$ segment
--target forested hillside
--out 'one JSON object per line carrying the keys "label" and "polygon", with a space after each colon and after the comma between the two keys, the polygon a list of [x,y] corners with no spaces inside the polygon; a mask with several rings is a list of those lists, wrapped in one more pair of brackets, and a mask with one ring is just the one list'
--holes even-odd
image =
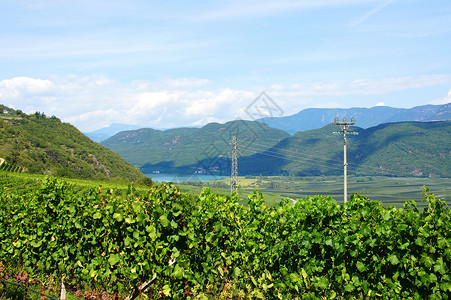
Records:
{"label": "forested hillside", "polygon": [[[349,174],[372,175],[408,176],[438,176],[447,177],[451,176],[451,120],[441,122],[410,122],[388,123],[366,129],[353,128],[359,135],[348,136],[348,170]],[[343,137],[331,134],[338,130],[337,126],[331,124],[320,129],[297,133],[272,149],[268,154],[286,159],[279,166],[290,174],[299,175],[338,175],[343,173]]]}
{"label": "forested hillside", "polygon": [[[213,172],[217,173],[224,172],[228,174],[229,164],[229,155],[231,147],[232,136],[237,135],[240,140],[240,155],[249,156],[258,152],[268,149],[290,135],[284,131],[268,127],[267,125],[256,122],[240,120],[236,120],[224,124],[214,123],[207,124],[201,128],[181,128],[165,130],[157,130],[146,128],[137,130],[121,132],[103,142],[101,144],[118,153],[127,161],[140,168],[145,173],[154,171],[187,173],[200,172]],[[258,144],[258,151],[254,148]]]}
{"label": "forested hillside", "polygon": [[28,115],[20,111],[13,110],[2,105],[0,109],[0,157],[4,160],[1,167],[29,173],[44,174],[74,178],[91,179],[112,179],[138,181],[147,179],[138,169],[126,162],[116,153],[92,141],[73,126],[67,123],[62,123],[56,116],[48,117],[43,113]]}
{"label": "forested hillside", "polygon": [[[155,171],[185,173],[204,172],[229,174],[230,169],[231,135],[238,135],[238,147],[240,154],[238,162],[240,175],[296,175],[300,176],[323,175],[340,175],[343,171],[343,138],[332,133],[339,130],[338,126],[330,124],[321,128],[297,133],[292,136],[285,132],[257,122],[243,121],[236,121],[223,124],[212,123],[200,128],[189,128],[173,129],[164,131],[149,129],[122,132],[107,140],[102,144],[119,153],[124,159],[140,168],[144,172],[151,172]],[[348,137],[349,174],[367,175],[414,176],[436,176],[447,177],[451,176],[451,120],[438,122],[410,122],[388,123],[366,129],[357,127],[353,128],[360,135]],[[230,129],[242,125],[239,131]]]}

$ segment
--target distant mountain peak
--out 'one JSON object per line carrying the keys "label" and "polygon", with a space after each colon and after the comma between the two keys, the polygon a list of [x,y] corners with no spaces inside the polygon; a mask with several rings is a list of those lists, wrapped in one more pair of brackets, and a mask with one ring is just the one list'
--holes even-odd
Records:
{"label": "distant mountain peak", "polygon": [[356,125],[363,128],[369,128],[384,123],[390,122],[413,121],[426,121],[447,120],[451,120],[451,103],[441,105],[429,105],[417,106],[409,109],[405,108],[397,108],[386,106],[376,106],[369,108],[356,107],[350,108],[307,108],[293,115],[282,117],[263,118],[256,121],[267,124],[271,127],[283,130],[291,134],[302,131],[320,128],[329,123],[333,122],[335,117],[352,117],[356,118]]}
{"label": "distant mountain peak", "polygon": [[99,143],[120,132],[123,131],[134,130],[142,128],[142,126],[136,125],[125,124],[117,123],[113,123],[108,126],[102,128],[91,132],[85,132],[84,134],[90,138],[94,141]]}

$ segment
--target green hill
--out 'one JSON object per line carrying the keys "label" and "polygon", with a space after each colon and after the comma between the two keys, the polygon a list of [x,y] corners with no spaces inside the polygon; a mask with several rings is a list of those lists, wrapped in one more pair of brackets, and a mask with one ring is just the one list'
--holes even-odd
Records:
{"label": "green hill", "polygon": [[[443,121],[439,122],[411,122],[387,123],[366,129],[358,128],[352,128],[360,135],[348,136],[348,170],[349,174],[370,175],[411,176],[436,176],[447,177],[451,176],[451,161],[449,157],[451,153],[451,121]],[[343,171],[343,137],[330,134],[338,129],[337,125],[329,124],[321,129],[299,132],[288,139],[279,147],[272,149],[272,154],[286,158],[285,163],[281,166],[287,173],[295,175],[340,175]]]}
{"label": "green hill", "polygon": [[37,113],[30,115],[0,105],[0,148],[1,168],[10,170],[41,174],[45,174],[64,177],[86,179],[113,179],[134,181],[147,179],[140,171],[132,165],[126,162],[116,153],[94,142],[84,135],[73,126],[62,122],[56,117],[48,117],[41,113]]}
{"label": "green hill", "polygon": [[433,176],[451,177],[451,121],[441,121],[439,122],[408,122],[383,124],[362,131],[355,146],[350,151],[351,158],[355,161],[353,167],[356,172],[368,174],[378,172],[381,174],[396,175]]}
{"label": "green hill", "polygon": [[[238,161],[240,175],[294,175],[301,176],[324,175],[341,175],[343,171],[343,138],[332,133],[340,129],[335,125],[330,124],[318,129],[299,132],[291,136],[283,131],[271,128],[264,124],[248,121],[235,121],[224,124],[212,123],[200,128],[182,128],[163,131],[150,129],[143,129],[118,133],[101,144],[119,153],[124,159],[138,167],[145,173],[157,171],[171,173],[190,173],[197,172],[222,174],[230,174],[230,143],[235,127],[241,127],[237,135],[241,155]],[[388,123],[365,129],[353,127],[360,135],[348,137],[348,170],[349,174],[404,176],[436,176],[447,177],[451,176],[451,120],[437,122],[410,122]]]}
{"label": "green hill", "polygon": [[242,156],[249,156],[270,148],[283,139],[288,138],[289,134],[281,130],[271,128],[264,124],[250,121],[236,120],[224,124],[214,123],[207,124],[201,128],[182,128],[165,130],[143,129],[121,132],[101,143],[112,150],[117,152],[127,161],[138,167],[145,173],[149,173],[157,171],[172,173],[192,173],[197,172],[206,173],[210,172],[214,173],[229,172],[229,154],[231,150],[230,144],[234,135],[238,136],[240,140],[240,150]]}

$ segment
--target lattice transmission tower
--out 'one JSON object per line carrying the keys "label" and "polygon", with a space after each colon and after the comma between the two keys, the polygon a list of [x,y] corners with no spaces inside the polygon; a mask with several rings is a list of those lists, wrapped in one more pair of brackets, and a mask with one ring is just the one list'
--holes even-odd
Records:
{"label": "lattice transmission tower", "polygon": [[237,136],[233,136],[232,141],[232,151],[231,156],[232,156],[231,177],[230,185],[231,189],[231,194],[235,193],[237,192],[238,178],[238,153]]}

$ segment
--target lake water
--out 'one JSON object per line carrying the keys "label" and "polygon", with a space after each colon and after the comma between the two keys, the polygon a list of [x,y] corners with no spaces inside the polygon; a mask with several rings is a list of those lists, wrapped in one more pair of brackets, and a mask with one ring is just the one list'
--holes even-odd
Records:
{"label": "lake water", "polygon": [[149,174],[144,174],[148,177],[151,177],[153,181],[158,182],[172,182],[177,183],[185,181],[195,181],[193,182],[202,181],[208,181],[224,179],[225,178],[229,176],[210,175],[206,174],[175,174],[155,173],[151,173]]}

